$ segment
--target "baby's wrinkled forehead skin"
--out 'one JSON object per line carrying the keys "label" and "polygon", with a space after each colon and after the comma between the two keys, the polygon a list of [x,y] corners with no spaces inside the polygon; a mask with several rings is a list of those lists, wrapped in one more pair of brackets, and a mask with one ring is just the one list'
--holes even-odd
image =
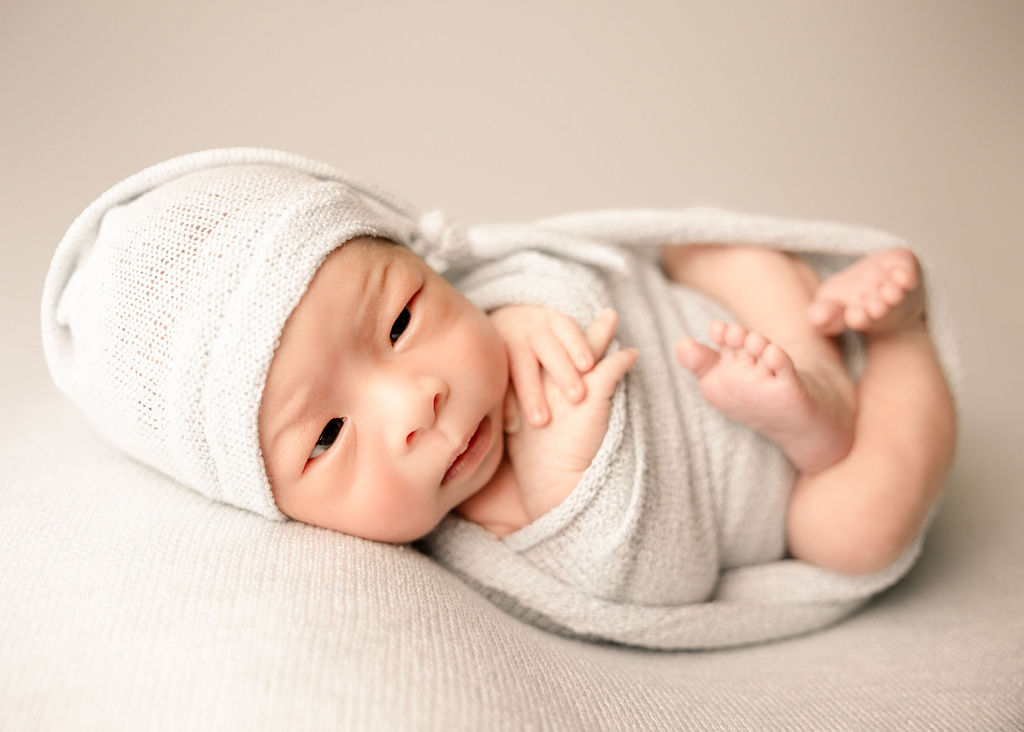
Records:
{"label": "baby's wrinkled forehead skin", "polygon": [[267,376],[259,417],[260,447],[279,510],[294,519],[366,538],[397,542],[413,541],[427,533],[453,508],[484,486],[496,471],[503,454],[503,405],[508,383],[508,362],[503,342],[488,317],[410,250],[385,240],[362,237],[345,243],[326,258],[286,323]]}
{"label": "baby's wrinkled forehead skin", "polygon": [[[286,400],[283,404],[277,387],[279,383],[305,380],[303,365],[307,364],[310,352],[315,353],[322,346],[331,321],[339,318],[343,321],[354,320],[362,310],[376,306],[368,300],[374,295],[366,283],[360,282],[362,271],[356,267],[346,267],[341,264],[343,250],[363,249],[370,258],[384,258],[386,251],[402,245],[387,239],[366,236],[346,241],[329,253],[315,273],[302,297],[283,327],[271,364],[264,389],[259,413],[261,445],[264,441],[263,435],[290,401],[297,401],[306,389],[303,383],[292,384],[282,397]],[[340,312],[336,305],[343,297],[349,301],[349,312]],[[268,478],[270,477],[272,456],[264,449],[264,459],[268,464]],[[378,299],[383,293],[376,293]]]}

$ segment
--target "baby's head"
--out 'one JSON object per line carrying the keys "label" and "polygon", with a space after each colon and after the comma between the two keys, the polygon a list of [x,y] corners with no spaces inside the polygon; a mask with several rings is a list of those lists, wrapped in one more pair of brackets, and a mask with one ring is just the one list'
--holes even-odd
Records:
{"label": "baby's head", "polygon": [[419,538],[433,528],[448,512],[482,487],[496,471],[503,455],[503,403],[509,375],[504,346],[487,317],[408,249],[380,239],[358,238],[329,254],[287,322],[267,377],[259,421],[262,450],[278,507],[291,518],[371,539],[400,542]]}
{"label": "baby's head", "polygon": [[[416,253],[444,263],[444,249],[458,248],[459,232],[422,226],[423,219],[411,208],[322,164],[276,151],[235,149],[198,153],[162,163],[129,178],[100,197],[72,225],[55,254],[43,292],[43,346],[54,379],[104,435],[127,452],[210,497],[277,519],[288,517],[374,539],[405,542],[426,533],[454,506],[479,489],[496,469],[502,453],[502,403],[508,379],[504,350],[486,316],[462,297]],[[471,447],[452,465],[468,440]]]}

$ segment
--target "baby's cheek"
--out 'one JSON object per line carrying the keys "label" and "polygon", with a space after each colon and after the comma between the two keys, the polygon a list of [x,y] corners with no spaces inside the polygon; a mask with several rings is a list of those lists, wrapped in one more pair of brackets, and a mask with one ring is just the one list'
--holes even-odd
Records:
{"label": "baby's cheek", "polygon": [[480,361],[484,364],[489,374],[493,375],[496,387],[504,392],[508,380],[509,368],[507,351],[501,337],[495,329],[488,323],[488,327],[480,339],[481,349]]}
{"label": "baby's cheek", "polygon": [[386,470],[379,472],[371,490],[365,491],[360,513],[367,530],[365,537],[395,543],[404,543],[416,540],[429,532],[444,516],[437,516],[439,509],[421,493],[436,496],[436,487],[424,485],[421,476],[419,483]]}

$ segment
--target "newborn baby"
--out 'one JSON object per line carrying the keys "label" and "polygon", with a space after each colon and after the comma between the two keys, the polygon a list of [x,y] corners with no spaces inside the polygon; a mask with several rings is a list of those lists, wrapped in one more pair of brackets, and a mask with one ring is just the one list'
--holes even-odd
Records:
{"label": "newborn baby", "polygon": [[[415,541],[507,609],[538,624],[572,634],[659,647],[703,647],[775,637],[815,627],[840,616],[905,572],[950,465],[955,423],[950,393],[926,324],[922,272],[913,254],[876,232],[684,212],[637,212],[552,220],[548,226],[459,229],[314,162],[272,151],[233,150],[199,153],[156,166],[112,189],[76,221],[55,257],[44,295],[44,344],[56,380],[116,444],[206,494],[275,518],[284,517],[388,543]],[[752,609],[735,617],[739,631],[692,630],[703,618],[689,606],[718,606],[727,615],[747,603]],[[849,328],[865,336],[863,372],[852,381],[836,336]],[[847,256],[840,266],[781,252],[782,248]],[[848,240],[859,236],[871,252],[857,260]]]}
{"label": "newborn baby", "polygon": [[[260,420],[261,445],[278,507],[291,518],[365,538],[403,543],[424,537],[453,509],[501,537],[522,528],[560,504],[582,477],[604,436],[612,391],[637,356],[635,349],[619,351],[591,366],[610,340],[613,311],[594,323],[588,342],[570,319],[536,308],[510,306],[490,312],[490,319],[410,251],[384,240],[354,239],[330,254],[287,322],[268,374]],[[923,322],[923,293],[914,256],[902,248],[871,255],[819,285],[810,267],[777,252],[739,248],[666,247],[662,261],[678,280],[708,292],[761,326],[756,333],[737,323],[713,322],[709,335],[722,354],[684,335],[676,353],[710,404],[777,442],[800,472],[787,519],[790,551],[840,571],[873,572],[895,559],[918,531],[947,468],[951,431],[949,397]],[[551,425],[544,415],[546,401],[529,382],[515,391],[537,399],[527,411],[535,428],[512,436],[531,443],[505,451],[502,436],[510,359],[527,379],[543,370],[547,379],[562,376],[562,388],[549,390],[560,406]],[[868,365],[859,400],[831,339],[845,324],[871,335]],[[906,463],[916,461],[916,489],[906,486]],[[899,482],[903,496],[885,495]],[[772,343],[759,332],[777,333]]]}

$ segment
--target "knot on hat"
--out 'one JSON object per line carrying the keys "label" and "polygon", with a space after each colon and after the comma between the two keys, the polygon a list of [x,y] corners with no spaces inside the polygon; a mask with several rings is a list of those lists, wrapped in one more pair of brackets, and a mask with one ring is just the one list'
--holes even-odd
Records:
{"label": "knot on hat", "polygon": [[417,234],[412,237],[409,246],[415,253],[423,258],[432,269],[442,273],[449,269],[456,263],[470,255],[470,244],[463,230],[448,220],[444,213],[438,210],[432,210],[422,214],[418,221]]}

